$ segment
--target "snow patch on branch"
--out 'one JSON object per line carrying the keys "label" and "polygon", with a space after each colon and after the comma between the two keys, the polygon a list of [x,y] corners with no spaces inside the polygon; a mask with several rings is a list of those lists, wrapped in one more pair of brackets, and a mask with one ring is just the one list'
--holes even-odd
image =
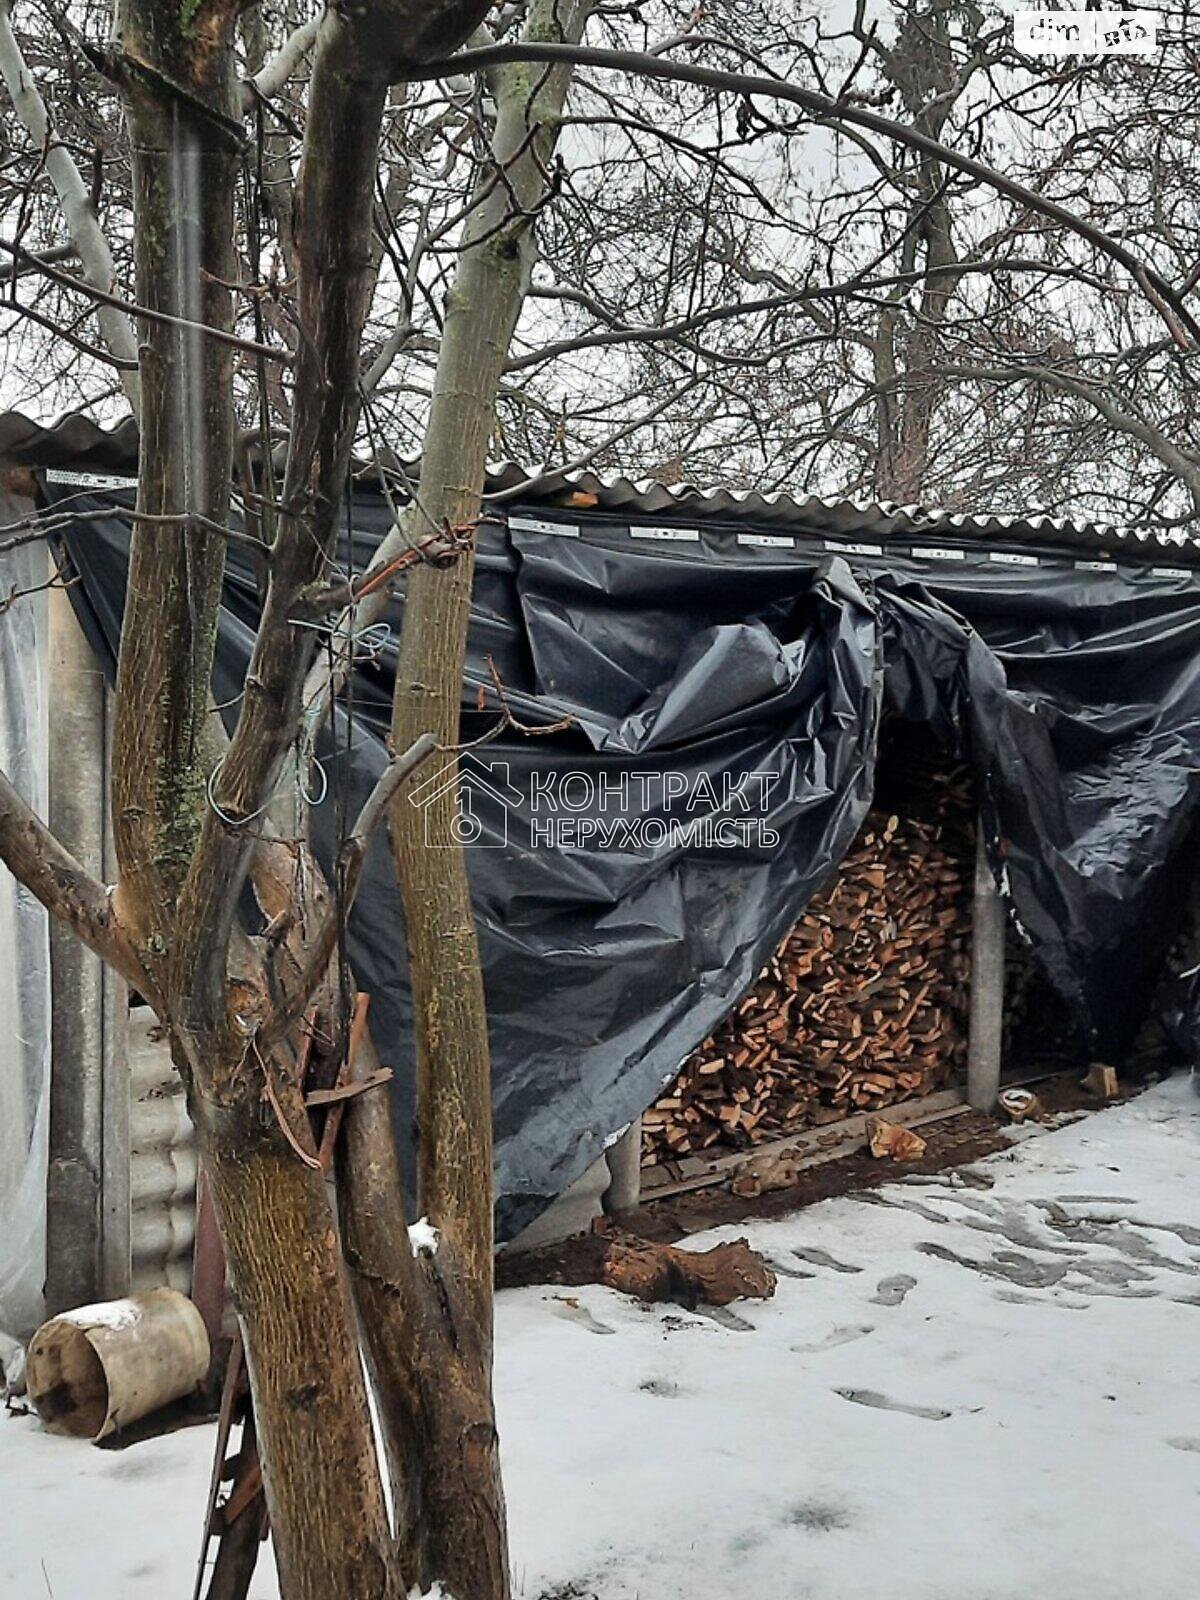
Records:
{"label": "snow patch on branch", "polygon": [[[427,1217],[423,1217],[407,1228],[410,1245],[414,1258],[423,1255],[432,1257],[436,1254],[439,1242],[439,1232],[429,1221]],[[439,1585],[435,1585],[434,1589],[429,1591],[428,1600],[452,1600],[452,1596],[444,1595]],[[415,1592],[414,1596],[410,1596],[410,1600],[414,1600]]]}

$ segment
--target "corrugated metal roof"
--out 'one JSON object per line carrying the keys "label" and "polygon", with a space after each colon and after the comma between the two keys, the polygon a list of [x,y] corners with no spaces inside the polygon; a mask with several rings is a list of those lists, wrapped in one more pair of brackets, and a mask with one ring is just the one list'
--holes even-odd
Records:
{"label": "corrugated metal roof", "polygon": [[[671,484],[584,469],[575,471],[531,470],[514,462],[492,467],[492,487],[514,503],[561,503],[565,495],[594,497],[597,509],[643,515],[680,515],[692,520],[734,522],[800,533],[867,536],[879,539],[968,540],[1069,545],[1151,557],[1167,549],[1200,561],[1200,538],[1175,532],[1158,535],[1095,522],[1080,523],[1037,512],[1020,515],[982,515],[842,497],[797,496],[786,491],[771,493],[683,483]],[[532,478],[530,487],[518,492]]]}
{"label": "corrugated metal roof", "polygon": [[[590,469],[533,468],[508,460],[488,467],[487,492],[509,505],[566,505],[612,513],[742,524],[798,533],[869,536],[878,539],[974,541],[1067,546],[1151,559],[1167,551],[1189,564],[1200,563],[1200,530],[1153,533],[1096,522],[1077,522],[1034,511],[1021,515],[984,515],[848,498],[733,489],[722,485],[671,484]],[[0,465],[63,468],[83,472],[133,473],[137,464],[137,429],[131,418],[108,430],[78,412],[45,427],[16,412],[0,413]],[[417,465],[409,461],[404,468],[414,477]]]}
{"label": "corrugated metal roof", "polygon": [[59,467],[83,471],[131,471],[136,468],[138,441],[137,425],[131,417],[110,429],[105,429],[81,413],[69,413],[50,426],[39,424],[17,411],[0,413],[0,466]]}

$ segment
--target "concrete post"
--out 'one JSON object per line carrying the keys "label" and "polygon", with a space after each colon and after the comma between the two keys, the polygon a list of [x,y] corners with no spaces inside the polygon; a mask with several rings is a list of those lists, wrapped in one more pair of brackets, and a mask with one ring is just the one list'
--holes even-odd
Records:
{"label": "concrete post", "polygon": [[967,1098],[972,1108],[989,1113],[995,1111],[1000,1085],[1003,1019],[1005,943],[1005,910],[986,855],[982,818],[978,821],[974,885],[971,988],[970,994]]}
{"label": "concrete post", "polygon": [[636,1208],[640,1202],[641,1190],[641,1149],[642,1121],[639,1115],[625,1132],[604,1154],[610,1177],[609,1185],[601,1197],[605,1214],[616,1214]]}
{"label": "concrete post", "polygon": [[[101,1291],[101,1177],[103,1166],[103,1040],[104,984],[103,963],[53,919],[50,926],[51,996],[51,1073],[47,1227],[46,1309],[49,1315],[96,1299]],[[102,672],[76,621],[68,595],[60,589],[49,593],[49,825],[60,841],[97,877],[103,874],[105,829],[104,776],[105,687]]]}

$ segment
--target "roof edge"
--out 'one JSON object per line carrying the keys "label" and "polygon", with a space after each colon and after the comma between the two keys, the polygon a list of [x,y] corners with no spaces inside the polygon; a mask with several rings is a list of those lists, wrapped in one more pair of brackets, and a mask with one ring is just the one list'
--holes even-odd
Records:
{"label": "roof edge", "polygon": [[[1200,531],[1157,532],[1091,521],[1079,522],[1036,511],[1021,515],[960,513],[918,505],[899,505],[885,501],[734,489],[720,484],[706,486],[686,481],[675,484],[589,468],[533,467],[508,460],[488,464],[486,492],[504,503],[584,508],[635,516],[663,516],[749,524],[806,534],[861,534],[880,539],[904,538],[1053,543],[1127,555],[1171,552],[1200,561]],[[39,424],[16,410],[0,414],[0,467],[56,469],[133,475],[137,468],[138,429],[132,416],[106,428],[81,412],[68,413],[51,425]],[[419,463],[392,458],[389,464],[414,478]],[[373,464],[359,461],[358,470],[368,474]]]}

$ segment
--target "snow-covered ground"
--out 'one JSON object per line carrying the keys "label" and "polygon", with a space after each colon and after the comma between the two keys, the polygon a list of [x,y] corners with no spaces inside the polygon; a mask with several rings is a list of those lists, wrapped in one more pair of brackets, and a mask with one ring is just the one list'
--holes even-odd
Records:
{"label": "snow-covered ground", "polygon": [[[697,1247],[744,1230],[780,1270],[776,1298],[708,1316],[639,1305],[602,1289],[508,1291],[498,1305],[498,1388],[517,1593],[529,1600],[807,1600],[1153,1600],[1195,1592],[1200,1566],[1200,1102],[1180,1078],[1124,1106],[1029,1140],[954,1177],[900,1181],[871,1194],[827,1202],[790,1218],[697,1238]],[[0,1593],[8,1600],[158,1600],[189,1593],[213,1436],[204,1426],[114,1452],[47,1436],[33,1419],[0,1420]],[[253,1600],[275,1595],[269,1571],[257,1578]]]}

